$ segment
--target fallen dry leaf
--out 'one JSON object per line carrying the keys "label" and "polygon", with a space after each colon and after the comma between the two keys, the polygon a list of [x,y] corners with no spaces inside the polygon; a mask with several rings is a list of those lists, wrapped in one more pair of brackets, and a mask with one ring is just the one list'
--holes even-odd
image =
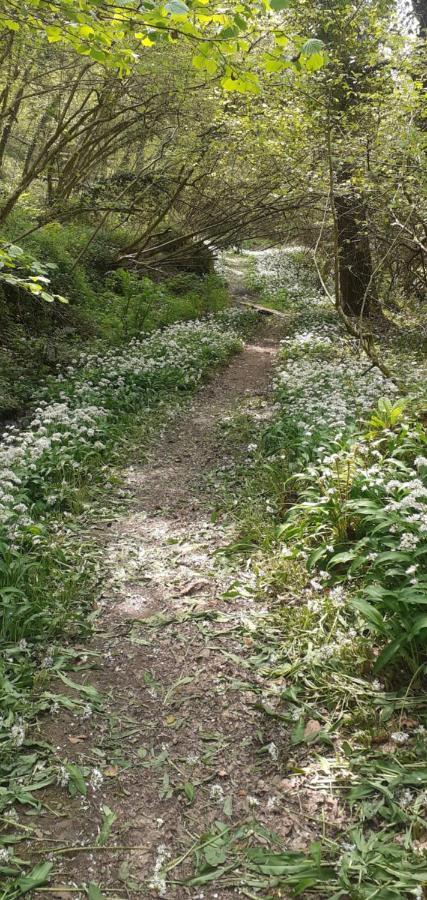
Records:
{"label": "fallen dry leaf", "polygon": [[180,596],[184,596],[191,595],[203,590],[211,584],[208,580],[198,580],[192,582],[185,587],[180,591]]}
{"label": "fallen dry leaf", "polygon": [[306,727],[305,725],[304,736],[305,739],[311,739],[321,731],[321,724],[316,720],[308,720]]}

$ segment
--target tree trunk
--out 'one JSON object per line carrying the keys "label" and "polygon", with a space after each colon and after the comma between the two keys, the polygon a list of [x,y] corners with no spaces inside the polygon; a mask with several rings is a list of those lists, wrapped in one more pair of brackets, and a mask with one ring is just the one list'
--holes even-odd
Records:
{"label": "tree trunk", "polygon": [[420,30],[420,35],[423,39],[427,37],[427,0],[413,0],[413,8],[414,12],[419,24]]}
{"label": "tree trunk", "polygon": [[338,190],[335,196],[335,203],[337,222],[337,231],[339,258],[339,269],[341,304],[344,312],[350,316],[367,317],[378,311],[377,304],[373,301],[372,290],[372,260],[368,236],[366,229],[366,212],[363,200],[357,197],[351,190],[347,189],[345,193]]}

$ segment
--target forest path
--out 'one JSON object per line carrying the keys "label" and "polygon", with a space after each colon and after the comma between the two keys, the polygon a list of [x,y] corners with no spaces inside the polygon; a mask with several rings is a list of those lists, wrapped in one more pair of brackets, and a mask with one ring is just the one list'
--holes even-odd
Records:
{"label": "forest path", "polygon": [[[257,812],[263,823],[284,838],[293,826],[291,810],[281,808],[280,787],[283,776],[273,755],[259,753],[265,738],[266,716],[256,710],[246,658],[250,641],[239,634],[243,621],[260,613],[248,589],[254,580],[250,564],[238,571],[215,552],[235,539],[236,529],[231,521],[212,521],[219,481],[215,474],[232,463],[233,445],[225,455],[220,426],[237,412],[266,420],[271,413],[271,375],[281,336],[279,324],[269,319],[261,325],[257,336],[182,409],[156,439],[144,463],[131,465],[125,473],[125,486],[131,498],[127,512],[100,535],[104,548],[103,610],[97,622],[97,635],[87,649],[98,654],[95,667],[80,680],[97,688],[105,699],[100,711],[87,718],[66,711],[43,723],[43,736],[56,746],[59,758],[93,770],[87,794],[64,801],[63,791],[49,788],[45,796],[50,809],[41,814],[37,858],[54,860],[49,896],[65,897],[86,895],[81,887],[92,883],[107,897],[227,898],[238,888],[207,885],[187,887],[179,883],[194,871],[191,852],[179,866],[174,864],[218,818],[232,827]],[[100,839],[101,822],[108,822],[107,806],[116,817],[109,835],[107,823]],[[92,887],[89,900],[100,898]],[[162,870],[169,867],[166,885]],[[42,889],[33,896],[46,896]]]}

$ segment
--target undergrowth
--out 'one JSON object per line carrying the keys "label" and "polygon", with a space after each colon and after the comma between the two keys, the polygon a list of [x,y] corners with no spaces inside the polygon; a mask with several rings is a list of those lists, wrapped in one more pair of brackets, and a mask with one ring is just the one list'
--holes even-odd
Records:
{"label": "undergrowth", "polygon": [[[10,241],[18,239],[23,248],[13,245],[14,251],[22,253],[15,261],[17,267],[9,277],[12,282],[21,274],[35,279],[29,286],[40,293],[31,294],[17,284],[1,281],[0,288],[0,419],[10,417],[22,410],[43,378],[52,373],[58,364],[67,365],[75,354],[88,347],[101,349],[121,344],[178,321],[190,320],[218,311],[227,304],[227,292],[223,279],[213,273],[202,276],[185,272],[165,277],[160,281],[117,267],[116,259],[121,247],[130,239],[126,230],[104,226],[87,247],[94,230],[90,222],[77,225],[53,222],[21,239],[22,234],[34,227],[34,221],[25,209],[17,208],[0,237]],[[49,302],[49,297],[58,295],[67,302]],[[34,261],[31,266],[25,264],[27,258]]]}
{"label": "undergrowth", "polygon": [[[88,535],[88,515],[111,515],[120,499],[114,467],[137,441],[139,452],[152,432],[212,371],[242,347],[241,336],[249,332],[258,318],[253,313],[226,309],[210,320],[176,324],[141,341],[133,341],[124,349],[111,349],[107,354],[81,354],[66,371],[46,381],[31,419],[24,426],[8,426],[0,452],[0,596],[2,605],[0,675],[0,819],[9,827],[0,839],[0,874],[10,880],[3,898],[15,898],[45,880],[49,871],[25,879],[15,845],[32,831],[18,822],[16,808],[41,809],[37,792],[51,783],[63,784],[73,794],[84,794],[92,773],[56,757],[54,750],[35,737],[35,717],[58,712],[62,706],[86,718],[102,702],[96,690],[68,673],[81,672],[94,662],[72,643],[89,632],[97,609],[99,552]],[[105,509],[105,491],[109,502]]]}
{"label": "undergrowth", "polygon": [[[423,368],[414,371],[402,341],[395,359],[410,378],[410,391],[405,399],[359,353],[321,297],[313,295],[308,309],[303,289],[278,299],[289,310],[289,324],[280,355],[271,420],[266,426],[251,414],[223,424],[223,439],[240,445],[235,470],[222,474],[223,496],[217,515],[227,508],[240,529],[235,543],[223,550],[229,556],[244,554],[256,577],[255,594],[270,611],[255,614],[246,636],[253,675],[251,687],[259,696],[258,708],[264,711],[278,767],[291,800],[298,802],[305,821],[311,820],[313,843],[305,852],[284,844],[265,830],[260,816],[254,826],[224,833],[220,824],[207,837],[223,849],[221,883],[242,885],[246,896],[278,897],[286,895],[384,900],[414,896],[422,899],[427,889],[427,730],[426,676],[427,494],[427,438],[424,425]],[[200,848],[194,883],[216,878]],[[291,250],[281,256],[287,282],[299,280]],[[238,583],[228,598],[239,593]]]}

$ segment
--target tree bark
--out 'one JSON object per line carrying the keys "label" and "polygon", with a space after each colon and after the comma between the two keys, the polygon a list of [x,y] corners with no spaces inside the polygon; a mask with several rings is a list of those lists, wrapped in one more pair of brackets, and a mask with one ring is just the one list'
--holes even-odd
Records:
{"label": "tree bark", "polygon": [[366,224],[366,211],[364,206],[363,199],[356,197],[352,191],[341,193],[337,191],[335,198],[337,222],[341,302],[343,310],[349,316],[367,317],[373,314],[376,305],[373,300],[372,291],[372,258]]}

